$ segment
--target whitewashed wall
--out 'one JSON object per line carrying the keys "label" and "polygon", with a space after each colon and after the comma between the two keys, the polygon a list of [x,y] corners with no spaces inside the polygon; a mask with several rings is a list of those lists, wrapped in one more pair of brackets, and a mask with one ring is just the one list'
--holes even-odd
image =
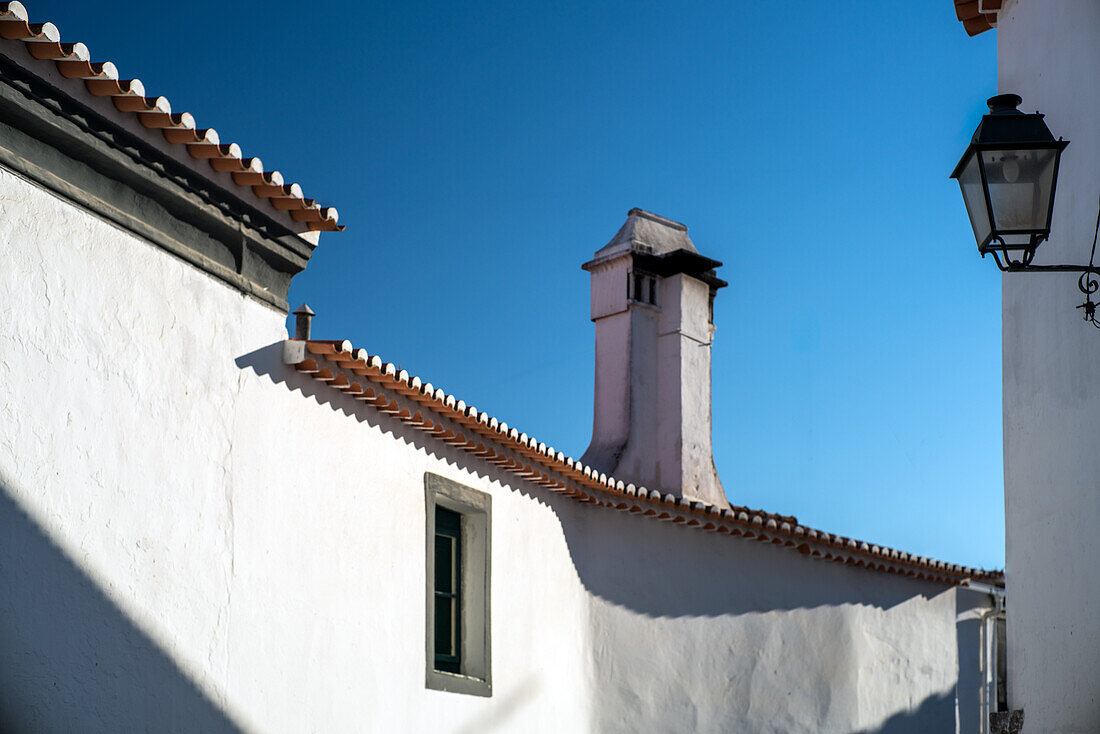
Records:
{"label": "whitewashed wall", "polygon": [[[0,169],[0,723],[18,731],[73,731],[470,732],[937,732],[954,730],[956,668],[954,591],[806,558],[785,550],[584,506],[521,483],[504,484],[498,472],[282,366],[283,318],[163,253]],[[424,488],[428,470],[492,494],[493,697],[480,698],[425,689]]]}
{"label": "whitewashed wall", "polygon": [[[0,671],[0,711],[17,710],[30,731],[137,731],[153,716],[156,731],[205,731],[234,724],[260,732],[425,731],[438,721],[455,722],[454,730],[480,731],[498,720],[520,731],[583,731],[588,720],[584,599],[556,518],[545,506],[454,466],[454,455],[423,453],[400,424],[347,414],[352,402],[310,397],[322,385],[293,376],[289,386],[275,344],[285,337],[283,317],[139,241],[0,170],[0,288],[6,313],[0,332],[0,471],[9,533],[1,533],[4,593],[0,593],[0,648],[16,657]],[[495,570],[499,577],[526,580],[494,587],[496,694],[491,700],[424,690],[424,473],[427,469],[494,494]]]}
{"label": "whitewashed wall", "polygon": [[[1008,613],[1009,706],[1025,710],[1025,732],[1100,732],[1100,585],[1096,581],[1100,552],[1100,451],[1100,332],[1082,321],[1077,305],[1084,301],[1073,274],[1010,274],[1003,277],[1004,423]],[[1042,111],[1053,134],[1071,141],[1062,158],[1050,241],[1040,247],[1036,263],[1087,264],[1100,192],[1100,100],[1100,4],[1092,0],[1009,0],[998,16],[998,90],[1021,94],[1023,111]]]}

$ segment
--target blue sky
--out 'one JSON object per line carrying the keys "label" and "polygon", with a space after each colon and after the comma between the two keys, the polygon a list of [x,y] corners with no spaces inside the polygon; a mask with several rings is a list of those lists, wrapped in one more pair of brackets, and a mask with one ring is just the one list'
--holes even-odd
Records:
{"label": "blue sky", "polygon": [[140,77],[148,89],[303,185],[307,195],[338,207],[347,232],[326,237],[291,292],[292,306],[307,300],[317,313],[315,335],[353,341],[573,456],[583,453],[591,432],[593,329],[588,319],[588,276],[578,267],[616,232],[629,208],[639,206],[686,223],[700,252],[724,262],[713,359],[715,456],[732,502],[795,515],[805,524],[946,560],[989,567],[1003,565],[1000,278],[993,264],[979,260],[951,171],[996,86],[995,31],[969,40],[947,0],[930,3],[505,3],[156,3],[117,0],[109,6],[58,0],[26,0],[32,21],[52,20],[65,40],[87,42],[95,60],[114,60],[123,77]]}

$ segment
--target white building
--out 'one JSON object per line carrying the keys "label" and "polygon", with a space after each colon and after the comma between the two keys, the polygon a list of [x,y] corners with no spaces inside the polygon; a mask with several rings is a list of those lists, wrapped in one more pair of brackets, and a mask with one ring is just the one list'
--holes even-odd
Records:
{"label": "white building", "polygon": [[[1100,411],[1100,332],[1081,319],[1083,295],[1078,291],[1076,273],[1008,273],[1003,276],[1003,387],[1005,479],[1008,670],[1008,709],[1023,712],[1023,732],[1076,733],[1100,731],[1100,588],[1096,563],[1100,555],[1100,453],[1096,449]],[[1100,170],[1100,93],[1095,82],[1100,63],[1100,5],[1093,0],[1010,0],[961,3],[956,0],[958,15],[972,35],[997,26],[998,90],[1022,96],[1022,110],[1043,112],[1051,132],[1071,142],[1061,158],[1049,241],[1038,248],[1035,264],[1088,265],[1097,219]]]}
{"label": "white building", "polygon": [[584,462],[574,460],[348,343],[307,338],[286,338],[287,287],[337,218],[266,167],[104,65],[11,2],[0,10],[0,377],[0,728],[5,731],[520,732],[978,732],[980,696],[978,623],[989,597],[962,584],[1000,584],[1000,574],[948,564],[804,527],[793,518],[727,504],[710,450],[710,302],[723,284],[678,223],[635,209],[614,239],[589,262],[597,353],[594,437]]}

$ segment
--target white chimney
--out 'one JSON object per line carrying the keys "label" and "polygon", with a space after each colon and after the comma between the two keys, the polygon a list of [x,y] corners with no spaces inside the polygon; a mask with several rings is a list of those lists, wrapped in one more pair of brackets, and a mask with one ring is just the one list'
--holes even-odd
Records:
{"label": "white chimney", "polygon": [[615,237],[582,267],[591,273],[591,317],[596,326],[595,387],[593,437],[582,461],[602,472],[650,489],[724,506],[728,504],[713,461],[711,438],[711,344],[714,334],[712,301],[718,289],[727,285],[714,274],[720,263],[700,255],[690,240],[686,226],[635,207]]}

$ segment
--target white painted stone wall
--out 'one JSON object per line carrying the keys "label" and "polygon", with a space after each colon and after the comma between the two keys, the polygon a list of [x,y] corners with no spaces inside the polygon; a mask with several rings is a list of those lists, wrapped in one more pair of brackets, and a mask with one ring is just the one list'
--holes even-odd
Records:
{"label": "white painted stone wall", "polygon": [[581,578],[592,597],[590,611],[595,658],[595,688],[605,704],[594,708],[599,731],[824,733],[859,732],[955,732],[956,643],[955,638],[955,592],[835,564],[815,562],[760,542],[726,538],[603,510],[585,519],[589,529],[577,561]]}
{"label": "white painted stone wall", "polygon": [[[0,533],[0,716],[16,711],[16,731],[218,731],[238,726],[262,732],[427,731],[446,721],[452,731],[481,731],[496,723],[521,732],[584,731],[590,718],[585,603],[560,525],[547,505],[458,467],[453,450],[426,452],[418,436],[337,396],[312,397],[323,385],[287,372],[274,345],[286,336],[282,317],[155,249],[0,170],[0,284],[4,313],[0,333],[0,471],[3,528]],[[495,696],[487,700],[424,689],[424,477],[427,470],[494,494],[494,571],[500,579],[524,580],[493,588]]]}
{"label": "white painted stone wall", "polygon": [[[938,732],[955,730],[955,591],[886,575],[808,559],[792,551],[588,507],[524,484],[281,365],[283,318],[166,254],[0,169],[0,650],[0,725],[16,731],[511,732]],[[492,698],[480,698],[425,689],[424,484],[426,470],[492,494]]]}
{"label": "white painted stone wall", "polygon": [[[1082,320],[1077,305],[1083,302],[1074,274],[1010,274],[1003,277],[1004,423],[1008,613],[1009,706],[1025,710],[1025,732],[1083,733],[1100,731],[1100,584],[1096,583],[1100,552],[1100,453],[1096,449],[1100,427],[1100,332]],[[1039,248],[1036,263],[1086,264],[1088,260],[1100,191],[1100,87],[1096,86],[1100,59],[1100,4],[1092,0],[1008,0],[998,16],[998,91],[1021,94],[1023,111],[1042,111],[1053,134],[1071,141],[1062,158],[1050,241]]]}

